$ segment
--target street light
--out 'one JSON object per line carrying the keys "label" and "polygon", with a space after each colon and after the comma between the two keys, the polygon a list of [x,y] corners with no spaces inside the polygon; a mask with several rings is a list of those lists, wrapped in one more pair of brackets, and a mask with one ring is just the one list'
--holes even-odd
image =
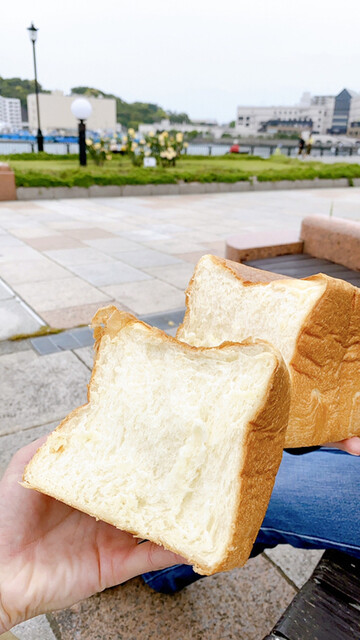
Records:
{"label": "street light", "polygon": [[33,58],[34,62],[35,82],[35,87],[37,110],[37,115],[38,127],[37,138],[38,152],[43,151],[43,143],[44,141],[40,125],[39,99],[38,94],[38,88],[37,75],[36,60],[35,45],[37,38],[37,33],[38,29],[31,23],[31,26],[27,29],[29,33],[29,36],[33,46]]}
{"label": "street light", "polygon": [[90,103],[87,99],[83,98],[77,98],[72,102],[71,106],[71,110],[73,114],[79,121],[78,129],[79,135],[79,157],[80,165],[86,166],[87,162],[86,153],[86,129],[85,120],[91,115],[92,111],[92,107]]}

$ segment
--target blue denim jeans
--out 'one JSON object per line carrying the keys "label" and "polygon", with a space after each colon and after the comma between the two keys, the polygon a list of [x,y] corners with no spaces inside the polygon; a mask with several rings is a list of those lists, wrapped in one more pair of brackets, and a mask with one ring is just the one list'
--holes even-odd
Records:
{"label": "blue denim jeans", "polygon": [[[302,455],[294,455],[284,452],[282,460],[266,515],[253,547],[250,557],[254,557],[266,549],[275,547],[279,544],[289,544],[295,547],[311,549],[338,549],[360,559],[360,457],[350,455],[339,450],[324,447]],[[203,577],[195,573],[189,565],[177,565],[163,570],[143,574],[143,578],[147,584],[155,590],[164,593],[173,593]]]}

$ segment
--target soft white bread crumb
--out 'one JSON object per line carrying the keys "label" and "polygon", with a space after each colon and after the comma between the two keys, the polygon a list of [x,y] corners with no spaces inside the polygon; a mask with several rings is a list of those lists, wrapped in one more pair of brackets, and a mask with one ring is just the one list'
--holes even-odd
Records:
{"label": "soft white bread crumb", "polygon": [[97,314],[95,321],[97,337],[97,356],[89,389],[89,403],[73,412],[51,435],[29,464],[24,475],[25,486],[37,489],[118,527],[159,543],[189,559],[200,572],[209,573],[243,564],[247,559],[265,512],[281,457],[289,405],[289,382],[287,370],[279,353],[265,343],[226,344],[220,348],[200,349],[189,347],[109,306]]}
{"label": "soft white bread crumb", "polygon": [[187,309],[183,325],[178,330],[177,337],[188,344],[198,346],[216,346],[225,340],[240,341],[250,337],[267,340],[280,350],[289,368],[292,384],[292,397],[286,445],[290,447],[312,446],[342,439],[360,434],[360,302],[360,291],[348,283],[321,274],[301,280],[283,277],[210,256],[204,256],[198,263],[187,292]]}

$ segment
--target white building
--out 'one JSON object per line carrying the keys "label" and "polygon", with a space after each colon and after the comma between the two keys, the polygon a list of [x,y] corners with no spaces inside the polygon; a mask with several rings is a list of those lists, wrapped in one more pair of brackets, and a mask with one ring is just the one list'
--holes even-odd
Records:
{"label": "white building", "polygon": [[[43,133],[58,130],[76,131],[79,123],[71,111],[71,104],[79,96],[75,95],[68,96],[59,91],[55,91],[50,94],[39,93],[40,122]],[[91,131],[111,132],[115,132],[116,128],[116,99],[85,97],[92,105],[92,113],[86,122],[87,129]],[[38,125],[37,119],[36,98],[36,94],[29,94],[27,97],[29,128],[30,131],[37,129]]]}
{"label": "white building", "polygon": [[224,133],[234,132],[234,129],[229,129],[228,127],[219,125],[216,120],[206,121],[208,120],[194,120],[190,123],[171,123],[169,119],[164,119],[159,122],[148,124],[140,124],[138,128],[139,134],[148,135],[151,131],[156,132],[175,130],[184,133],[195,131],[195,130],[204,135],[210,134],[214,139],[220,139]]}
{"label": "white building", "polygon": [[21,104],[19,99],[15,98],[8,98],[0,96],[0,123],[7,128],[12,130],[21,129],[22,125],[21,108]]}
{"label": "white building", "polygon": [[325,134],[332,125],[335,102],[335,96],[315,96],[311,97],[310,94],[304,94],[298,105],[261,107],[252,106],[246,107],[241,106],[237,108],[236,131],[239,135],[244,136],[275,133],[279,131],[301,131],[305,129],[321,134]]}

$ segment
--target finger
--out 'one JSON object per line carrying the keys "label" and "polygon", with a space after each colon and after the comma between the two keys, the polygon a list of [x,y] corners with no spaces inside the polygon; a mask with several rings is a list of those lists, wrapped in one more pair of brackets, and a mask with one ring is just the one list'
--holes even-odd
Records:
{"label": "finger", "polygon": [[329,443],[325,446],[330,447],[337,448],[350,454],[360,456],[360,437],[353,437],[337,442]]}
{"label": "finger", "polygon": [[163,549],[165,548],[148,541],[136,546],[125,560],[123,559],[119,569],[119,582],[123,582],[134,577],[146,572],[158,570],[178,564],[190,564],[184,558],[170,551]]}

